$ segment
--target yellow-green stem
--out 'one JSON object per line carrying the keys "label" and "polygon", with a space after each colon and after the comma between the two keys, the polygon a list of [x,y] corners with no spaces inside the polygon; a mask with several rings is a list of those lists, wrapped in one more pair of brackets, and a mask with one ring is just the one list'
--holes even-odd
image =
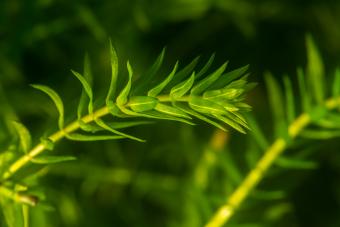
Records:
{"label": "yellow-green stem", "polygon": [[[222,226],[229,221],[229,219],[234,215],[235,211],[242,203],[250,193],[257,185],[261,181],[264,176],[266,172],[281,153],[285,150],[287,146],[287,141],[283,138],[277,138],[273,143],[265,152],[263,156],[256,165],[249,173],[238,188],[234,191],[228,199],[226,204],[222,205],[216,212],[214,215],[204,227],[218,227]],[[303,113],[292,122],[288,129],[289,138],[293,139],[311,122],[311,118],[307,113]],[[333,98],[335,99],[330,99],[325,102],[325,107],[328,109],[333,109],[340,106],[340,98]]]}
{"label": "yellow-green stem", "polygon": [[0,195],[7,198],[12,200],[18,203],[27,204],[25,205],[35,206],[38,200],[37,197],[29,195],[22,194],[18,192],[12,190],[4,186],[0,185]]}
{"label": "yellow-green stem", "polygon": [[[2,179],[6,180],[28,163],[35,157],[47,149],[47,145],[43,143],[39,143],[26,154],[12,164],[4,174],[3,173]],[[74,121],[61,130],[60,130],[48,137],[48,139],[54,143],[62,139],[67,135],[79,129],[80,127],[79,121]],[[109,109],[105,106],[91,114],[84,116],[81,120],[85,123],[89,123],[94,121],[108,114],[109,114]],[[166,95],[162,95],[157,97],[160,102],[168,102],[173,101],[170,96]],[[185,96],[175,101],[188,101],[188,97]],[[128,106],[128,103],[125,105]]]}
{"label": "yellow-green stem", "polygon": [[[47,145],[43,143],[40,143],[29,151],[26,155],[23,156],[11,165],[8,170],[4,173],[3,178],[5,180],[9,178],[15,173],[29,162],[35,157],[44,151],[47,147]],[[52,141],[54,143],[62,139],[68,134],[73,132],[79,129],[80,125],[78,121],[74,121],[63,129],[55,133],[48,137],[48,139]],[[91,114],[84,116],[81,120],[85,123],[89,123],[108,114],[110,110],[106,107],[104,107]]]}

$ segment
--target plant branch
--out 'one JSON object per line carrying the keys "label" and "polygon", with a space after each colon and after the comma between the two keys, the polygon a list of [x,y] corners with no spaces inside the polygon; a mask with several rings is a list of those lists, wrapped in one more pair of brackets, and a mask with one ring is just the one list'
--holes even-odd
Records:
{"label": "plant branch", "polygon": [[32,206],[35,206],[37,203],[38,202],[38,198],[35,196],[23,194],[20,193],[12,190],[2,185],[0,185],[0,195],[7,198],[12,200],[15,202],[25,204]]}
{"label": "plant branch", "polygon": [[[218,227],[222,226],[229,221],[235,212],[236,209],[240,206],[250,193],[257,185],[263,178],[267,171],[278,157],[287,147],[287,141],[283,138],[277,138],[269,148],[265,152],[263,156],[256,165],[249,173],[238,188],[234,191],[228,199],[227,203],[223,205],[218,209],[214,215],[204,227]],[[288,134],[290,139],[294,139],[303,129],[311,123],[311,117],[308,113],[303,113],[295,119],[288,128]],[[330,110],[335,108],[340,107],[340,97],[327,100],[324,104],[326,108]]]}
{"label": "plant branch", "polygon": [[[35,157],[40,154],[47,149],[47,145],[43,143],[39,143],[26,154],[13,163],[3,175],[2,179],[6,180],[15,174],[19,170],[28,163]],[[79,121],[74,121],[61,130],[60,130],[48,137],[51,142],[55,143],[62,139],[67,135],[79,129],[80,127]],[[85,116],[80,120],[86,124],[93,122],[98,119],[110,113],[108,107],[106,106],[90,114]],[[170,96],[166,95],[162,95],[157,97],[160,102],[169,102],[174,100]],[[175,101],[186,102],[189,100],[188,96],[184,96]],[[128,102],[125,106],[129,106]]]}

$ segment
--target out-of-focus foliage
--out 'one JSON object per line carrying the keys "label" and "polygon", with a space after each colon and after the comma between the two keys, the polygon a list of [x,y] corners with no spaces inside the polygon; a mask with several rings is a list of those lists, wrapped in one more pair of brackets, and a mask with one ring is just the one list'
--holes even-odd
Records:
{"label": "out-of-focus foliage", "polygon": [[[167,50],[164,69],[156,80],[161,81],[178,59],[183,59],[182,66],[201,53],[204,62],[209,61],[204,57],[216,52],[214,68],[230,58],[230,70],[250,63],[250,80],[260,84],[248,97],[255,116],[248,117],[252,132],[246,135],[219,131],[207,124],[201,123],[193,127],[182,124],[161,121],[154,124],[145,124],[128,129],[127,133],[146,139],[147,143],[128,140],[97,142],[81,142],[63,141],[54,147],[53,155],[77,160],[48,166],[36,165],[25,168],[8,184],[1,181],[1,195],[13,196],[14,201],[1,196],[0,226],[68,226],[202,226],[226,200],[256,163],[273,138],[284,135],[287,125],[300,113],[305,112],[326,97],[339,95],[340,72],[334,70],[340,63],[340,1],[303,1],[201,0],[134,0],[94,1],[36,0],[30,1],[6,0],[0,2],[0,172],[6,170],[10,161],[24,154],[27,146],[38,144],[41,136],[47,136],[55,131],[56,113],[52,103],[27,85],[33,83],[45,84],[58,90],[70,115],[75,111],[81,87],[69,70],[82,71],[83,55],[88,52],[92,62],[93,88],[95,92],[94,109],[102,106],[108,88],[110,58],[108,51],[108,39],[112,41],[122,59],[118,68],[123,68],[127,58],[132,62],[137,82],[165,45]],[[275,164],[258,187],[235,215],[228,226],[339,226],[340,199],[339,178],[340,171],[339,138],[339,115],[332,112],[303,132]],[[126,73],[118,83],[123,88],[127,77]],[[38,197],[39,201],[35,207],[28,207],[22,203],[34,204]],[[30,139],[21,123],[32,133]],[[274,76],[263,76],[265,71],[270,71]],[[265,92],[266,81],[270,95]]]}

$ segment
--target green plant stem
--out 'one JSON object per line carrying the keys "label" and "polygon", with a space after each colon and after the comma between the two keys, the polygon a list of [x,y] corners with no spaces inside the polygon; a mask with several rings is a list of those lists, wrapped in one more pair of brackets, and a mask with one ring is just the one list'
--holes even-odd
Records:
{"label": "green plant stem", "polygon": [[[6,172],[4,173],[3,178],[5,180],[11,177],[15,173],[29,162],[35,157],[47,149],[47,145],[43,143],[39,143],[26,154],[12,164]],[[48,139],[54,143],[62,139],[68,134],[73,132],[79,129],[80,125],[78,121],[74,121],[64,128],[65,129],[60,130],[48,137]],[[81,120],[85,123],[89,123],[94,121],[110,113],[108,107],[104,107],[91,114],[87,115],[82,118]]]}
{"label": "green plant stem", "polygon": [[4,186],[0,185],[0,195],[7,198],[12,200],[18,203],[26,204],[31,206],[35,206],[38,200],[37,197],[29,195],[22,194],[18,192],[12,190]]}
{"label": "green plant stem", "polygon": [[[35,157],[47,149],[47,145],[43,143],[39,143],[26,154],[13,163],[3,175],[2,179],[6,180],[15,174],[19,170],[28,163]],[[48,137],[51,142],[55,143],[62,139],[67,135],[79,129],[80,127],[79,121],[74,121],[61,130],[60,130]],[[86,115],[80,120],[85,123],[90,123],[110,113],[108,108],[106,106],[96,111],[92,114]],[[157,97],[160,102],[168,102],[173,101],[170,96],[166,95],[162,95]],[[186,102],[189,100],[188,96],[185,96],[175,101]],[[127,102],[126,106],[130,105]]]}
{"label": "green plant stem", "polygon": [[[228,199],[226,204],[222,205],[204,227],[218,227],[222,226],[229,221],[237,209],[247,197],[250,193],[257,185],[263,178],[266,172],[271,166],[280,154],[286,149],[288,145],[287,141],[283,138],[277,138],[272,144],[265,152],[261,159],[260,159],[256,165],[249,173],[238,188],[234,191]],[[299,116],[289,125],[288,130],[288,134],[290,139],[294,139],[305,127],[311,123],[311,117],[308,113],[304,113]],[[326,108],[330,110],[336,108],[340,106],[340,97],[337,98],[329,99],[324,104]]]}

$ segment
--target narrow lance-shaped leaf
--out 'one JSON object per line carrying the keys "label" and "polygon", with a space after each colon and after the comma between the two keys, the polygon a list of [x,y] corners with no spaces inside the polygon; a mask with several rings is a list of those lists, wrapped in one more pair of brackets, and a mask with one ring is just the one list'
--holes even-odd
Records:
{"label": "narrow lance-shaped leaf", "polygon": [[58,122],[59,129],[63,129],[64,125],[64,106],[62,101],[59,95],[52,89],[47,86],[41,85],[31,85],[32,87],[41,91],[48,95],[52,100],[56,106],[59,113],[59,117]]}
{"label": "narrow lance-shaped leaf", "polygon": [[288,123],[292,123],[295,118],[295,111],[294,96],[291,81],[288,76],[285,76],[284,79],[285,92],[286,102],[286,106],[287,112],[286,110],[287,116]]}
{"label": "narrow lance-shaped leaf", "polygon": [[281,90],[277,82],[270,73],[266,73],[265,76],[266,83],[268,91],[268,95],[271,108],[273,115],[273,121],[274,121],[276,137],[279,137],[286,136],[287,126],[284,114],[284,105],[282,97]]}
{"label": "narrow lance-shaped leaf", "polygon": [[[91,86],[88,82],[82,75],[75,71],[71,70],[71,71],[76,78],[80,81],[86,94],[89,98],[89,102],[88,109],[89,114],[92,114],[93,112],[93,94]],[[78,110],[78,118],[81,113],[79,109]],[[83,102],[83,100],[80,101]]]}
{"label": "narrow lance-shaped leaf", "polygon": [[16,130],[20,140],[20,145],[22,149],[23,152],[27,153],[31,147],[31,137],[30,133],[26,127],[22,124],[18,122],[13,122],[13,125],[15,129]]}
{"label": "narrow lance-shaped leaf", "polygon": [[111,102],[113,102],[116,90],[118,74],[118,58],[115,50],[113,46],[111,40],[110,42],[110,48],[111,66],[111,80],[109,90],[106,99],[106,105],[107,105]]}
{"label": "narrow lance-shaped leaf", "polygon": [[225,70],[227,66],[228,62],[226,62],[219,68],[214,72],[207,77],[201,81],[196,85],[192,88],[191,93],[193,95],[198,95],[207,90],[209,87],[211,85],[220,77]]}
{"label": "narrow lance-shaped leaf", "polygon": [[127,138],[141,142],[145,142],[145,140],[138,138],[134,136],[128,135],[130,134],[123,133],[114,129],[114,128],[107,124],[103,121],[100,119],[96,119],[96,122],[99,126],[108,131],[121,136]]}
{"label": "narrow lance-shaped leaf", "polygon": [[[91,97],[92,91],[90,92],[90,96],[89,94],[86,90],[84,85],[82,82],[83,88],[78,106],[77,111],[77,115],[78,119],[81,119],[83,112],[84,111],[86,107],[86,103],[88,101],[88,110],[88,111],[90,115],[93,111],[93,97]],[[93,80],[91,71],[90,62],[88,54],[86,54],[84,60],[84,78],[86,82],[87,82],[89,86],[92,86],[92,80]],[[87,97],[89,98],[89,101],[87,100]]]}
{"label": "narrow lance-shaped leaf", "polygon": [[184,112],[179,109],[178,109],[174,107],[168,106],[164,104],[160,103],[158,103],[155,108],[155,110],[160,112],[166,114],[176,117],[183,118],[191,119],[191,117]]}
{"label": "narrow lance-shaped leaf", "polygon": [[213,84],[210,87],[211,90],[215,89],[219,89],[228,85],[231,81],[235,80],[240,77],[244,75],[249,68],[249,65],[247,65],[242,67],[226,73],[219,77],[219,79]]}
{"label": "narrow lance-shaped leaf", "polygon": [[215,57],[215,53],[213,53],[206,64],[205,64],[201,70],[197,73],[196,78],[197,79],[201,78],[207,71],[211,66],[213,62]]}
{"label": "narrow lance-shaped leaf", "polygon": [[171,98],[176,99],[181,98],[183,96],[190,90],[194,83],[195,77],[195,73],[193,72],[190,78],[186,80],[172,88],[170,94]]}
{"label": "narrow lance-shaped leaf", "polygon": [[307,71],[309,86],[310,84],[312,94],[315,101],[320,104],[323,102],[325,94],[324,93],[324,67],[319,51],[316,46],[311,36],[312,35],[307,35],[306,39],[307,51],[308,64],[307,65]]}
{"label": "narrow lance-shaped leaf", "polygon": [[214,114],[215,117],[226,124],[233,128],[241,133],[246,134],[246,132],[239,124],[228,117],[216,114]]}
{"label": "narrow lance-shaped leaf", "polygon": [[176,73],[173,80],[169,83],[169,87],[173,87],[184,80],[185,79],[190,75],[196,66],[198,62],[200,57],[197,57],[193,60],[187,65],[182,69]]}
{"label": "narrow lance-shaped leaf", "polygon": [[33,158],[31,161],[36,164],[53,164],[63,162],[76,160],[77,158],[73,156],[41,156],[39,157]]}
{"label": "narrow lance-shaped leaf", "polygon": [[298,68],[297,71],[298,80],[299,84],[299,88],[302,105],[305,112],[309,112],[311,108],[311,100],[309,94],[309,92],[306,86],[305,79],[305,77],[302,69],[300,68]]}
{"label": "narrow lance-shaped leaf", "polygon": [[158,56],[156,60],[147,72],[137,80],[136,86],[134,90],[132,91],[134,95],[135,94],[139,94],[145,91],[150,84],[152,80],[153,80],[160,68],[164,60],[164,56],[165,54],[166,48],[163,48],[163,49],[159,56]]}
{"label": "narrow lance-shaped leaf", "polygon": [[148,96],[134,96],[130,98],[128,103],[127,106],[131,108],[133,111],[138,112],[143,112],[151,110],[153,110],[157,104],[159,102],[157,98],[152,97]]}
{"label": "narrow lance-shaped leaf", "polygon": [[318,163],[311,161],[300,159],[292,158],[288,158],[281,156],[282,157],[278,157],[275,163],[278,166],[282,168],[293,169],[315,169],[318,167]]}
{"label": "narrow lance-shaped leaf", "polygon": [[332,93],[333,97],[339,97],[340,95],[340,69],[336,69],[333,85],[332,89]]}
{"label": "narrow lance-shaped leaf", "polygon": [[224,131],[228,131],[222,125],[214,121],[203,115],[198,113],[191,109],[189,107],[182,103],[175,103],[174,105],[178,108],[182,110],[184,112],[195,117],[212,125],[213,125],[218,128]]}
{"label": "narrow lance-shaped leaf", "polygon": [[67,134],[66,137],[67,139],[77,141],[95,141],[110,140],[121,139],[125,137],[118,135],[89,135],[74,133],[71,134]]}
{"label": "narrow lance-shaped leaf", "polygon": [[117,104],[119,107],[127,103],[129,94],[131,89],[131,84],[133,72],[131,66],[129,62],[127,62],[128,76],[128,81],[126,85],[118,96],[116,102],[117,100]]}
{"label": "narrow lance-shaped leaf", "polygon": [[223,115],[226,111],[223,106],[217,104],[211,101],[203,99],[204,98],[194,96],[190,98],[189,102],[189,106],[193,109],[201,113],[208,114],[218,114]]}
{"label": "narrow lance-shaped leaf", "polygon": [[149,89],[148,96],[155,97],[160,94],[160,93],[168,84],[173,78],[177,70],[178,66],[178,62],[177,62],[174,67],[172,71],[167,77],[166,79],[165,79],[159,84],[150,90]]}

